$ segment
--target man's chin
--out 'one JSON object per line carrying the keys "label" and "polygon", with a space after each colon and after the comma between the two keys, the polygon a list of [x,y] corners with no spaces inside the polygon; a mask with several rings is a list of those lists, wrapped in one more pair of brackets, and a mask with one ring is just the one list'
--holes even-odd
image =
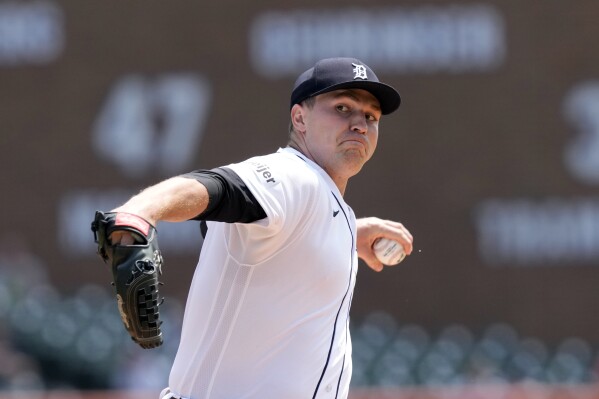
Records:
{"label": "man's chin", "polygon": [[366,162],[368,158],[363,149],[362,150],[355,148],[354,150],[353,148],[344,152],[344,160],[346,165],[348,169],[352,170],[354,175],[358,173]]}

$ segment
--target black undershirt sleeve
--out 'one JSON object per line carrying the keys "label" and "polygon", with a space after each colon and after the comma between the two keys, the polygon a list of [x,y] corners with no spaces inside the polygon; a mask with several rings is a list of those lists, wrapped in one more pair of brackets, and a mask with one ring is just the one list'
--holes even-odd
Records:
{"label": "black undershirt sleeve", "polygon": [[206,210],[191,220],[214,221],[233,223],[250,223],[265,218],[266,214],[261,206],[242,179],[234,172],[230,169],[222,167],[209,170],[197,170],[180,176],[195,179],[205,186],[209,195],[209,202]]}

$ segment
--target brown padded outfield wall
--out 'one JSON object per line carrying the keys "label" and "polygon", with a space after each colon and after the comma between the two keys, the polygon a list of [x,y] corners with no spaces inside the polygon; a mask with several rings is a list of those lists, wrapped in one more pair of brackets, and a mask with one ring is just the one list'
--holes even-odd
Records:
{"label": "brown padded outfield wall", "polygon": [[[0,258],[7,259],[25,253],[38,258],[52,281],[67,293],[83,283],[108,284],[109,274],[94,252],[89,226],[95,209],[108,209],[160,179],[194,169],[217,167],[286,145],[289,93],[295,76],[321,57],[354,54],[400,91],[403,101],[400,111],[382,120],[378,152],[361,174],[351,180],[346,198],[358,216],[375,216],[402,221],[415,235],[415,252],[399,266],[379,274],[361,266],[352,308],[355,318],[378,308],[389,312],[403,322],[415,322],[434,330],[451,323],[461,323],[475,330],[494,322],[508,322],[524,334],[554,341],[577,335],[598,343],[599,320],[592,312],[599,301],[599,80],[599,3],[595,1],[389,1],[381,0],[278,2],[113,1],[0,1],[0,164],[1,193]],[[164,295],[184,299],[201,244],[197,223],[158,226],[166,262]]]}

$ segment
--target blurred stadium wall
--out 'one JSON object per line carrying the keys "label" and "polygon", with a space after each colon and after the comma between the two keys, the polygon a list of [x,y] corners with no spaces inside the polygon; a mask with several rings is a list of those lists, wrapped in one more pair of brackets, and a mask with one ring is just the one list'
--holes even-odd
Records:
{"label": "blurred stadium wall", "polygon": [[[595,316],[599,295],[599,110],[599,53],[594,46],[599,33],[599,3],[593,0],[515,1],[463,1],[309,0],[296,5],[267,0],[244,2],[133,1],[5,0],[0,2],[0,170],[2,222],[0,226],[0,342],[32,375],[0,386],[65,387],[86,388],[140,388],[133,376],[121,382],[105,371],[143,360],[110,319],[114,316],[107,288],[109,274],[95,254],[89,225],[95,209],[109,209],[143,188],[166,177],[198,168],[212,168],[285,146],[289,95],[295,76],[321,57],[350,55],[360,58],[402,93],[400,112],[382,120],[378,154],[350,184],[346,197],[358,216],[372,215],[402,221],[415,236],[415,252],[406,262],[379,275],[361,267],[352,308],[356,338],[356,386],[470,383],[466,369],[481,344],[492,365],[491,380],[592,383],[596,380],[599,319]],[[164,376],[177,343],[177,322],[201,245],[198,224],[159,225],[166,265],[164,294],[172,305],[172,343],[159,356],[158,375]],[[452,363],[452,349],[435,358],[435,345],[453,325],[470,335],[470,345],[457,352],[462,363]],[[360,328],[378,311],[397,323],[394,331],[373,342]],[[423,330],[429,346],[418,353],[420,337],[387,359],[404,326]],[[506,353],[483,340],[499,325],[512,339]],[[61,356],[65,349],[98,347],[95,358]],[[394,365],[392,374],[379,377],[380,363]],[[127,360],[111,357],[115,348],[126,348]],[[44,318],[52,305],[61,317]],[[1,368],[1,374],[13,376],[14,368]]]}

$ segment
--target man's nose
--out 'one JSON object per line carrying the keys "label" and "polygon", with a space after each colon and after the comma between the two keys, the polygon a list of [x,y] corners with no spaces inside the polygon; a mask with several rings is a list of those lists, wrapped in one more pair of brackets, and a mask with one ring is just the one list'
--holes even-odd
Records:
{"label": "man's nose", "polygon": [[367,116],[361,113],[355,113],[355,115],[353,115],[352,120],[351,130],[359,133],[364,134],[367,132],[368,128],[366,117]]}

